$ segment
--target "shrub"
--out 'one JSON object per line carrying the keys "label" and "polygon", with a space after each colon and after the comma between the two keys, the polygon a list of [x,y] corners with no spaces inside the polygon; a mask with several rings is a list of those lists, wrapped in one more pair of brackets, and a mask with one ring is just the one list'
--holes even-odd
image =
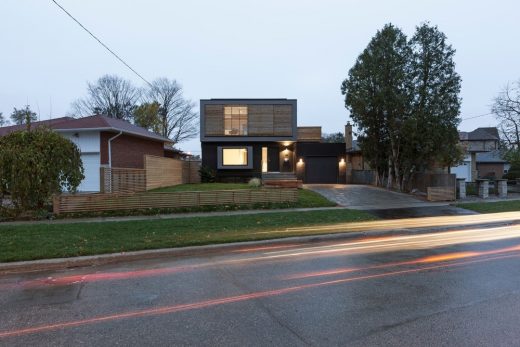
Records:
{"label": "shrub", "polygon": [[201,166],[199,170],[199,173],[201,180],[202,183],[211,183],[215,182],[215,179],[216,175],[214,170],[206,166]]}
{"label": "shrub", "polygon": [[257,188],[261,186],[261,180],[258,178],[251,178],[248,183],[248,184],[250,187],[254,187]]}
{"label": "shrub", "polygon": [[510,169],[507,174],[504,174],[503,177],[505,179],[511,180],[515,180],[516,178],[520,178],[520,170],[518,169]]}
{"label": "shrub", "polygon": [[12,205],[16,210],[31,210],[44,208],[50,201],[51,196],[64,190],[74,192],[84,178],[83,167],[78,147],[72,142],[51,130],[41,127],[33,130],[17,131],[0,138],[0,206],[4,193],[9,194]]}

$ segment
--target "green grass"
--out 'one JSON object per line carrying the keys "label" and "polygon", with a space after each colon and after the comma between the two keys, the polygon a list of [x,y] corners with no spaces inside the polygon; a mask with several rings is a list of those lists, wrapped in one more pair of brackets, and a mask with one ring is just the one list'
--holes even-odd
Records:
{"label": "green grass", "polygon": [[209,217],[194,217],[164,220],[62,224],[41,224],[10,226],[0,224],[0,261],[4,262],[100,254],[127,251],[176,247],[278,238],[292,236],[319,234],[320,231],[297,230],[288,232],[279,232],[289,227],[324,225],[342,222],[353,222],[371,220],[376,218],[365,212],[341,209],[337,210],[313,211],[303,213],[299,212],[277,212],[262,214]]}
{"label": "green grass", "polygon": [[520,200],[510,200],[512,201],[489,202],[467,203],[456,204],[456,206],[462,208],[475,211],[481,213],[494,213],[505,212],[520,211]]}
{"label": "green grass", "polygon": [[[222,190],[247,189],[259,189],[250,187],[248,184],[242,183],[202,183],[198,184],[185,184],[162,188],[158,188],[153,192],[165,192],[188,191],[199,191]],[[296,207],[300,208],[307,207],[331,207],[337,205],[330,201],[318,193],[304,189],[298,189],[298,202],[290,207]]]}

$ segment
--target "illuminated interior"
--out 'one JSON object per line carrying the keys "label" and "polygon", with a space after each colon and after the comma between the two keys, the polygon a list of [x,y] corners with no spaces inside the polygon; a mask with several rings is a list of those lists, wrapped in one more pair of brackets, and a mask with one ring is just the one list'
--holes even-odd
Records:
{"label": "illuminated interior", "polygon": [[248,155],[247,148],[222,148],[222,165],[227,166],[246,166],[248,163]]}
{"label": "illuminated interior", "polygon": [[262,147],[262,172],[267,172],[268,170],[267,161],[268,163],[268,151],[267,147]]}
{"label": "illuminated interior", "polygon": [[248,134],[248,129],[247,125],[248,121],[248,110],[247,106],[224,106],[224,134],[228,136],[243,136]]}

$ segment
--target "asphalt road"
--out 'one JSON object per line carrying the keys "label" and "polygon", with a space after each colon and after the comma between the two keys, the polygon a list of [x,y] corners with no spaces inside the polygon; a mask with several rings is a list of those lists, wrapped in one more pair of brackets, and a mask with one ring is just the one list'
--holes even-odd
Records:
{"label": "asphalt road", "polygon": [[195,258],[163,259],[55,272],[0,276],[0,345],[4,346],[168,346],[177,345],[210,346],[384,346],[426,346],[430,345],[465,346],[503,346],[520,345],[520,225],[495,228],[478,228],[412,235],[361,238],[353,240],[265,247],[245,246],[235,252]]}

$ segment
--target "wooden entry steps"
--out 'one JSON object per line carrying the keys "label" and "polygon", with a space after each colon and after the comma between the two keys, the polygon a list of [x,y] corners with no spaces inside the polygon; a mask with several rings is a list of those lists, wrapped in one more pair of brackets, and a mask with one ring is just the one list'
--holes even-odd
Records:
{"label": "wooden entry steps", "polygon": [[301,180],[295,180],[268,180],[263,182],[265,187],[273,187],[292,188],[302,188],[303,184]]}
{"label": "wooden entry steps", "polygon": [[295,188],[301,188],[303,184],[301,180],[298,180],[295,174],[291,172],[271,172],[262,174],[262,179],[264,186],[269,187],[274,187]]}

